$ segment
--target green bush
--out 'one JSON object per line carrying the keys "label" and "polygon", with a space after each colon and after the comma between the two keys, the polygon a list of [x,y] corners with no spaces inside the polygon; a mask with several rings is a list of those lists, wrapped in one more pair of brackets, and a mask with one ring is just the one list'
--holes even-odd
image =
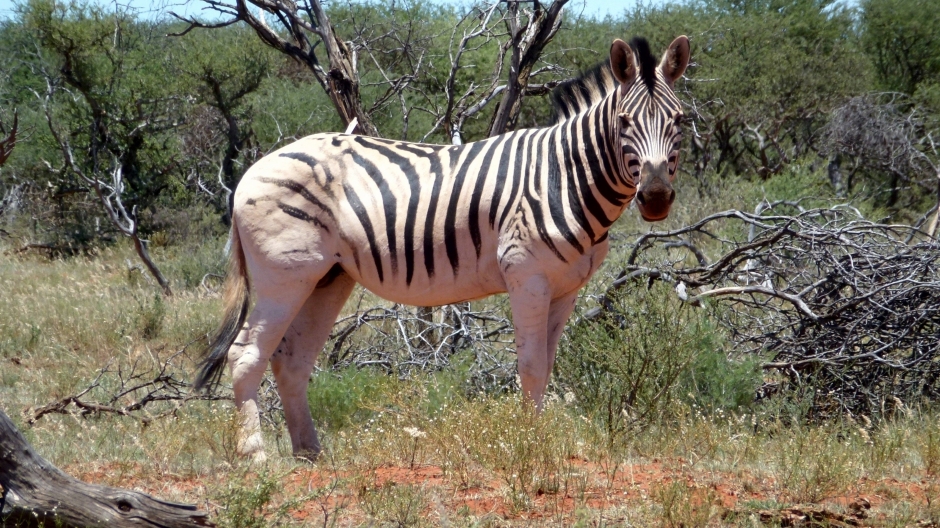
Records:
{"label": "green bush", "polygon": [[340,430],[354,424],[361,423],[369,419],[382,404],[392,387],[394,379],[382,373],[366,369],[361,370],[352,367],[338,372],[320,372],[314,375],[308,389],[308,398],[313,419],[318,426],[334,431]]}
{"label": "green bush", "polygon": [[612,300],[613,309],[597,319],[582,319],[575,323],[562,343],[556,366],[555,379],[566,392],[570,391],[583,411],[601,421],[612,435],[663,418],[673,416],[686,404],[694,403],[706,409],[734,409],[750,402],[759,377],[753,364],[730,361],[725,355],[725,338],[706,310],[683,303],[666,283],[656,283],[651,288],[638,284],[622,289]]}
{"label": "green bush", "polygon": [[755,394],[761,382],[760,358],[730,359],[723,348],[703,350],[694,358],[689,368],[684,371],[678,381],[679,386],[684,392],[683,399],[710,414],[720,410],[731,411],[747,409],[754,401]]}

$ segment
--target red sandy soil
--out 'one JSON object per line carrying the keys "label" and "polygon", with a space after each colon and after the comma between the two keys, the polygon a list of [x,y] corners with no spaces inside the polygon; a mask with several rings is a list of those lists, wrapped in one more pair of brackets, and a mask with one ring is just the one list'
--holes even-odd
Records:
{"label": "red sandy soil", "polygon": [[[434,465],[418,465],[414,467],[381,466],[359,474],[333,471],[323,465],[297,468],[282,478],[286,497],[310,496],[291,516],[300,523],[322,524],[325,514],[342,518],[341,524],[363,522],[368,520],[358,497],[386,486],[412,486],[421,489],[431,506],[423,514],[433,518],[458,514],[512,521],[560,520],[568,518],[577,508],[595,511],[611,511],[653,500],[657,493],[677,484],[684,487],[683,496],[694,505],[720,508],[724,511],[750,511],[747,504],[778,497],[773,480],[744,473],[730,474],[691,468],[682,459],[619,465],[616,469],[580,459],[571,459],[571,467],[578,476],[560,484],[557,490],[530,490],[514,502],[507,481],[493,480],[474,487],[462,488],[456,480]],[[225,473],[203,479],[169,474],[155,474],[153,470],[134,464],[83,465],[65,469],[82,480],[144,491],[166,499],[216,507],[207,494],[225,485]],[[879,506],[895,501],[925,504],[929,480],[901,481],[891,478],[876,480],[862,478],[846,493],[826,498],[818,504],[799,506],[822,511],[845,512],[862,503],[870,504],[872,515],[860,525],[877,525]]]}

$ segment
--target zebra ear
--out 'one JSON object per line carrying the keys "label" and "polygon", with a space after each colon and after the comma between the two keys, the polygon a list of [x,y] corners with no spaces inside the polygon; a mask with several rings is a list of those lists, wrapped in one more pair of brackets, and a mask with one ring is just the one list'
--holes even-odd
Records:
{"label": "zebra ear", "polygon": [[668,47],[664,55],[660,65],[660,69],[669,85],[672,86],[682,76],[688,65],[690,58],[690,46],[688,38],[684,35],[676,38]]}
{"label": "zebra ear", "polygon": [[610,64],[614,77],[622,84],[627,85],[633,82],[636,76],[637,71],[634,54],[631,48],[622,40],[616,39],[611,46],[610,55]]}

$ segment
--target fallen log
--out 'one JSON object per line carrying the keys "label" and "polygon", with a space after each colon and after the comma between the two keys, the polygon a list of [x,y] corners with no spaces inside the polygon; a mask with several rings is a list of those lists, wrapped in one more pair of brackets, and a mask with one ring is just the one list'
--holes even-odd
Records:
{"label": "fallen log", "polygon": [[215,526],[208,521],[207,513],[197,510],[196,506],[163,501],[140,492],[86,483],[67,475],[35,452],[5,413],[0,409],[0,501],[0,526],[7,527],[63,526],[68,527],[106,526],[111,527],[161,527],[174,528]]}

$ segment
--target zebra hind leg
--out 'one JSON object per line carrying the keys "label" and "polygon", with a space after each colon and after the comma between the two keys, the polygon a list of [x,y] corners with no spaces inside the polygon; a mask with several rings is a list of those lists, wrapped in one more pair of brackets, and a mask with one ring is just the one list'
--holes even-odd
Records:
{"label": "zebra hind leg", "polygon": [[249,259],[249,269],[256,302],[243,328],[228,353],[228,362],[231,370],[235,403],[239,411],[241,421],[237,449],[240,455],[251,457],[257,463],[265,460],[258,405],[258,388],[269,362],[291,323],[304,305],[319,280],[326,275],[332,263],[322,262],[296,267],[290,272],[266,266],[261,258]]}
{"label": "zebra hind leg", "polygon": [[321,447],[315,426],[311,417],[307,393],[310,376],[319,355],[331,332],[335,320],[356,283],[337,264],[318,285],[308,298],[285,334],[280,346],[271,358],[271,364],[284,411],[294,456],[312,461],[319,455]]}

